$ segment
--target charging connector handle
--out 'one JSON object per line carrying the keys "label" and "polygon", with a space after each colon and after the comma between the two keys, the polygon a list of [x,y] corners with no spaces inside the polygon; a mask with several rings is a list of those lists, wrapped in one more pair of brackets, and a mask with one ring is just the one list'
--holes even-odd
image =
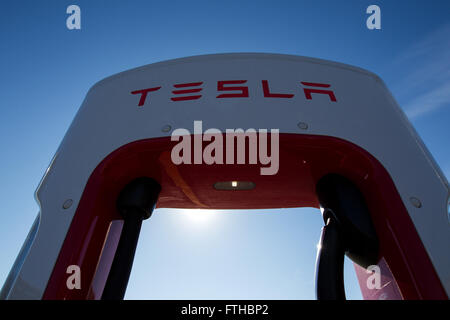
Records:
{"label": "charging connector handle", "polygon": [[161,188],[159,184],[153,179],[143,177],[134,180],[126,186],[120,194],[117,200],[117,207],[123,218],[124,222],[121,234],[112,265],[102,295],[102,300],[122,300],[125,294],[129,279],[141,228],[142,221],[150,217],[156,204]]}

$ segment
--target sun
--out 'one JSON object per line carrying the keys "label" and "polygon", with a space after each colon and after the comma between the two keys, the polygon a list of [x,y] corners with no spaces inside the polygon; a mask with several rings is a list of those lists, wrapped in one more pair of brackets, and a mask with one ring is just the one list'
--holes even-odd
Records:
{"label": "sun", "polygon": [[214,221],[217,215],[217,211],[215,210],[193,209],[182,209],[180,213],[188,222],[194,225],[205,226],[203,225],[208,225]]}

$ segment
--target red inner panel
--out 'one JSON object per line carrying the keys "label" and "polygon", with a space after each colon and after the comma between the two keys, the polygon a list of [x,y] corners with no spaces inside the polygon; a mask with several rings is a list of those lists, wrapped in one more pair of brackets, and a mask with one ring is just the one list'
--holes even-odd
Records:
{"label": "red inner panel", "polygon": [[[260,175],[261,164],[223,164],[219,165],[193,164],[174,165],[171,159],[171,149],[177,142],[172,142],[169,137],[141,140],[126,145],[114,151],[103,160],[92,173],[86,186],[44,294],[44,299],[99,299],[104,285],[105,270],[109,270],[113,255],[110,251],[116,247],[107,243],[106,239],[117,239],[120,235],[120,228],[109,228],[112,221],[121,219],[115,207],[115,201],[121,189],[134,178],[145,176],[156,179],[163,187],[156,207],[211,209],[251,209],[302,207],[319,207],[315,191],[316,182],[326,173],[338,173],[353,181],[360,189],[366,200],[380,241],[381,255],[389,266],[404,299],[448,299],[388,172],[374,157],[356,145],[334,137],[290,134],[280,134],[279,169],[277,175]],[[67,276],[66,269],[71,264],[80,265],[82,273],[82,290],[68,290],[66,284]],[[256,186],[253,190],[233,191],[216,190],[213,186],[217,181],[252,181]]]}

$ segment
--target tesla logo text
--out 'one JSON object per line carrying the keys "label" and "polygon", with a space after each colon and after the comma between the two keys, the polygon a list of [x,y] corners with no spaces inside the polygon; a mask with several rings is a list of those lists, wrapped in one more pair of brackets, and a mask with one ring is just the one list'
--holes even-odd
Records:
{"label": "tesla logo text", "polygon": [[[247,80],[221,80],[217,82],[217,99],[232,98],[249,98],[249,88],[247,84]],[[190,100],[196,100],[202,98],[203,82],[199,81],[200,82],[178,83],[173,85],[170,100],[176,102]],[[331,84],[308,82],[301,82],[298,84],[303,90],[304,95],[307,100],[313,100],[313,94],[318,95],[325,95],[329,97],[330,101],[337,102],[336,96],[332,90],[330,90]],[[294,97],[294,93],[280,92],[270,88],[269,81],[267,80],[261,80],[262,92],[262,97],[267,98],[290,99]],[[149,95],[161,89],[161,85],[156,87],[146,88],[132,91],[131,94],[139,96],[138,105],[141,108],[146,102],[150,101]]]}

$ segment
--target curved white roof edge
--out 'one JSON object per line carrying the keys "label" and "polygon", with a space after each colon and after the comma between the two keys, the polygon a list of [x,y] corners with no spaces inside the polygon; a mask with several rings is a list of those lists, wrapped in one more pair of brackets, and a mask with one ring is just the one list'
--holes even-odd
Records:
{"label": "curved white roof edge", "polygon": [[272,59],[300,61],[319,64],[364,74],[373,78],[384,85],[383,80],[376,74],[365,69],[342,63],[310,57],[293,55],[291,54],[265,53],[259,52],[244,52],[240,53],[225,53],[207,54],[191,56],[166,60],[153,63],[123,71],[107,77],[95,83],[89,90],[89,91],[105,83],[115,79],[137,71],[142,71],[148,68],[162,67],[181,63],[192,62],[196,62],[200,60],[204,60],[206,61],[216,59],[218,60],[223,58],[232,59]]}
{"label": "curved white roof edge", "polygon": [[395,99],[385,83],[378,75],[368,70],[343,63],[333,61],[310,57],[288,54],[253,52],[236,52],[234,53],[219,53],[198,55],[172,59],[161,61],[130,69],[109,76],[97,82],[91,86],[87,93],[86,97],[96,88],[104,84],[132,73],[145,70],[149,68],[155,68],[168,66],[181,63],[197,62],[201,60],[205,61],[218,60],[225,58],[230,59],[272,59],[298,61],[313,63],[327,66],[346,70],[366,75],[372,78],[383,86],[389,94],[389,98],[398,107],[397,110],[406,125],[415,138],[420,147],[427,155],[436,173],[436,174],[449,191],[450,198],[450,185],[445,175],[442,171],[434,157],[425,146],[423,142],[415,129],[410,123],[408,118]]}

